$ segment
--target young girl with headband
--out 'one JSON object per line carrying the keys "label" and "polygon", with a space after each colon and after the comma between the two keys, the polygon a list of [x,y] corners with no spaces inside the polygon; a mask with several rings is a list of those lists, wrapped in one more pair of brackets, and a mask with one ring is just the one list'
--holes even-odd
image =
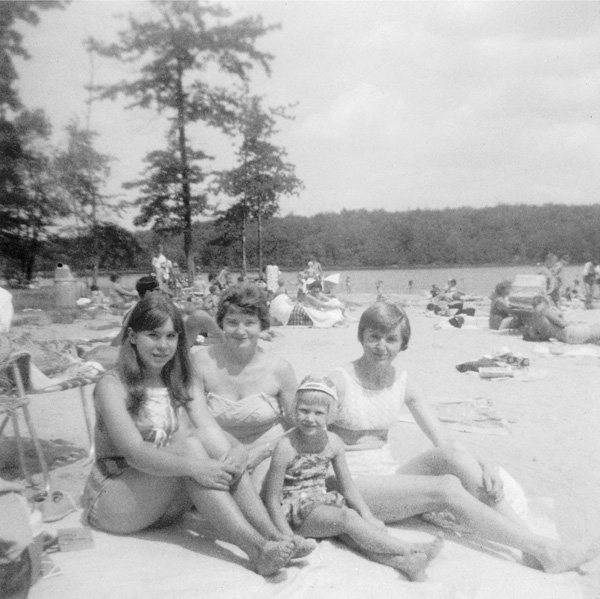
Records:
{"label": "young girl with headband", "polygon": [[[265,484],[264,499],[273,521],[285,535],[299,534],[311,538],[341,537],[344,542],[373,560],[395,568],[412,580],[425,580],[424,570],[428,563],[441,550],[441,537],[429,543],[407,543],[388,533],[383,522],[374,517],[358,490],[347,467],[343,443],[337,435],[327,431],[328,418],[337,402],[336,389],[330,379],[309,377],[302,381],[296,393],[293,410],[296,427],[277,443]],[[331,463],[335,473],[339,492],[326,490],[326,474]]]}

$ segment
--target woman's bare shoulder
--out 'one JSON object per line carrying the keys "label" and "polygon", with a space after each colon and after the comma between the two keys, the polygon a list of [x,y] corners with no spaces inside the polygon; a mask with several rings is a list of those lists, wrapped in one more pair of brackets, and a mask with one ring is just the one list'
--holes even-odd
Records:
{"label": "woman's bare shoulder", "polygon": [[127,397],[128,393],[125,385],[114,371],[107,371],[98,381],[94,389],[94,401],[101,401],[105,398],[118,396]]}
{"label": "woman's bare shoulder", "polygon": [[194,350],[192,357],[193,362],[200,365],[210,363],[215,363],[217,360],[217,346],[213,345],[207,346],[201,346]]}

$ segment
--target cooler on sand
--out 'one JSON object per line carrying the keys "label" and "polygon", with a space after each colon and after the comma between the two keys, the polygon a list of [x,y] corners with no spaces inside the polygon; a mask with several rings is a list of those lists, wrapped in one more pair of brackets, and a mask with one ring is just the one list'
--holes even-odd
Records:
{"label": "cooler on sand", "polygon": [[524,274],[522,275],[516,275],[515,279],[512,284],[509,296],[508,301],[510,307],[519,310],[523,310],[523,312],[528,314],[532,312],[532,301],[535,296],[547,296],[547,284],[545,275],[537,275]]}

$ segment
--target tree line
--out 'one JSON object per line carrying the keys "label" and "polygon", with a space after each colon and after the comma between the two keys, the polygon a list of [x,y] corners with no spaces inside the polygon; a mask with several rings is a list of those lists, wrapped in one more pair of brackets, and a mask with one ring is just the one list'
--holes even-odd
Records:
{"label": "tree line", "polygon": [[[329,268],[369,268],[459,265],[484,265],[535,264],[544,260],[549,252],[568,257],[572,263],[582,263],[588,260],[600,262],[600,205],[572,206],[547,204],[542,206],[506,205],[478,209],[466,207],[440,210],[387,211],[383,210],[343,210],[339,213],[323,213],[310,217],[292,215],[272,218],[264,227],[262,244],[265,264],[278,264],[282,268],[303,268],[311,256]],[[240,238],[226,223],[215,220],[197,225],[194,230],[198,241],[197,263],[205,270],[228,264],[240,268]],[[258,239],[256,225],[249,227],[247,243],[252,267],[258,268]],[[177,241],[167,249],[177,256]]]}
{"label": "tree line", "polygon": [[[312,256],[328,268],[398,268],[455,265],[527,265],[542,262],[549,252],[568,257],[571,263],[600,262],[600,205],[574,206],[548,204],[543,206],[507,205],[485,208],[460,208],[440,210],[387,211],[381,210],[343,210],[339,213],[323,213],[308,217],[292,215],[271,218],[263,227],[261,244],[264,264],[277,264],[281,269],[303,269]],[[195,267],[203,271],[217,270],[226,265],[242,270],[242,243],[246,244],[249,270],[259,270],[259,247],[258,224],[253,220],[247,228],[245,242],[240,238],[238,229],[227,220],[216,218],[193,225]],[[101,267],[105,270],[129,270],[141,272],[149,270],[151,257],[158,244],[162,244],[169,259],[184,265],[185,256],[181,235],[165,236],[152,231],[123,232],[116,228],[107,228],[102,232]],[[79,272],[90,268],[79,248],[87,240],[54,238],[44,247],[42,265],[45,270],[53,269],[57,259],[67,262]]]}

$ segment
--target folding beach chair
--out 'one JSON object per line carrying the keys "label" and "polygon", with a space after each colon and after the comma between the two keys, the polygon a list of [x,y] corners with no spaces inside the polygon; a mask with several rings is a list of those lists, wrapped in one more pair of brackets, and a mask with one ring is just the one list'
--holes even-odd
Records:
{"label": "folding beach chair", "polygon": [[17,360],[18,354],[7,357],[9,358],[0,365],[0,377],[2,377],[3,391],[0,395],[0,414],[3,418],[0,428],[0,435],[2,435],[7,424],[11,421],[17,445],[17,450],[22,471],[27,481],[32,487],[36,486],[27,468],[23,440],[20,433],[18,414],[19,410],[24,418],[31,437],[42,473],[43,481],[43,489],[48,493],[50,486],[50,477],[47,463],[28,408],[29,400],[26,394]]}
{"label": "folding beach chair", "polygon": [[30,361],[31,355],[27,352],[14,352],[0,367],[2,379],[0,402],[1,413],[7,414],[0,426],[0,435],[10,420],[12,423],[17,442],[21,467],[28,482],[33,486],[33,481],[27,470],[17,414],[20,409],[27,424],[43,475],[44,487],[48,491],[50,480],[47,464],[28,409],[30,395],[44,394],[76,388],[79,392],[84,418],[88,440],[88,456],[90,461],[94,458],[93,427],[93,420],[90,407],[85,392],[85,387],[95,384],[100,377],[102,373],[92,376],[75,376],[65,379],[59,379],[55,381],[38,373],[44,380],[44,385],[40,387],[36,386],[31,376]]}

